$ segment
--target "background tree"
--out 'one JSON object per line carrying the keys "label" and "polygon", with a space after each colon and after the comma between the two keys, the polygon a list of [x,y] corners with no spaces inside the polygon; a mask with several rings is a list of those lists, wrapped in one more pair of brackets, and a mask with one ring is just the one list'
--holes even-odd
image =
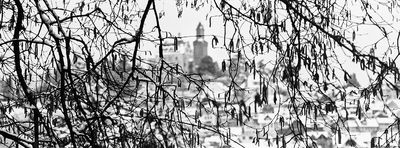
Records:
{"label": "background tree", "polygon": [[[261,127],[255,127],[254,141],[275,141],[277,145],[284,146],[293,141],[304,146],[313,146],[314,141],[308,142],[311,136],[307,134],[307,121],[324,118],[328,125],[337,125],[331,130],[339,140],[342,133],[346,132],[347,108],[342,113],[335,103],[341,100],[346,102],[355,91],[359,92],[356,115],[361,119],[364,111],[368,110],[368,102],[384,98],[382,86],[388,85],[398,93],[397,81],[399,77],[399,71],[396,65],[399,56],[397,12],[399,8],[397,1],[388,1],[384,2],[360,0],[294,1],[285,0],[245,1],[225,0],[201,1],[177,0],[176,6],[181,16],[183,7],[199,8],[208,6],[211,11],[217,10],[218,14],[209,17],[210,27],[224,28],[224,35],[212,39],[213,47],[225,49],[230,58],[223,61],[233,61],[233,54],[242,54],[244,59],[237,59],[238,63],[245,63],[245,70],[259,78],[259,88],[253,97],[240,101],[237,95],[230,93],[225,93],[223,103],[207,94],[210,88],[201,76],[186,73],[177,65],[172,65],[163,60],[163,38],[177,38],[163,31],[159,23],[163,13],[159,11],[157,0],[139,1],[107,1],[52,2],[45,0],[1,0],[0,42],[1,50],[1,75],[8,83],[9,92],[1,102],[1,119],[0,132],[2,143],[8,146],[39,147],[144,147],[151,145],[158,147],[168,147],[173,146],[188,147],[198,145],[202,135],[206,131],[216,133],[224,139],[225,144],[233,145],[238,142],[230,137],[229,128],[219,126],[219,118],[230,117],[242,125],[248,125],[254,110],[258,105],[275,104],[291,112],[289,119],[285,119],[278,113],[272,118],[271,123]],[[371,75],[371,82],[366,86],[361,86],[350,91],[343,84],[350,79],[348,69],[344,68],[343,59],[350,59],[363,71]],[[357,44],[364,26],[373,26],[379,39],[371,41],[369,45]],[[205,112],[217,116],[217,124],[211,125],[202,124],[199,118]],[[229,91],[253,91],[235,84],[236,74],[229,73],[230,84]],[[382,138],[390,133],[385,132],[377,138],[372,138],[371,145],[389,145],[390,139]],[[385,131],[392,131],[391,140],[398,140],[398,117]],[[157,46],[158,60],[152,61],[140,57],[155,51],[144,48]],[[266,59],[266,65],[272,72],[266,73],[255,64],[258,58]],[[187,108],[193,106],[199,107],[193,114],[187,113]],[[182,87],[187,87],[190,94],[175,92]],[[222,18],[222,25],[214,26],[215,18]],[[272,124],[281,125],[279,129],[272,129]],[[223,62],[222,70],[230,66]],[[334,90],[336,95],[331,95],[328,90]],[[255,106],[250,108],[245,100]],[[267,136],[276,132],[274,137]],[[284,128],[287,122],[290,128]]]}
{"label": "background tree", "polygon": [[205,56],[207,57],[202,58],[199,64],[199,67],[197,67],[197,72],[201,74],[205,74],[207,73],[213,75],[218,75],[220,71],[219,72],[218,66],[213,60],[210,56]]}

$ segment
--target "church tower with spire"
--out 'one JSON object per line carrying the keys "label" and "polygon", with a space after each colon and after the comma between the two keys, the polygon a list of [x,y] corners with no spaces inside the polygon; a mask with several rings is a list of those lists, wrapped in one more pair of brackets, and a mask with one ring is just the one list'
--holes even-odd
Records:
{"label": "church tower with spire", "polygon": [[194,65],[196,68],[199,64],[202,58],[203,58],[208,55],[208,51],[207,50],[208,44],[204,39],[204,28],[202,24],[200,23],[199,23],[196,29],[196,39],[193,43],[193,49],[194,47],[193,55],[193,59]]}

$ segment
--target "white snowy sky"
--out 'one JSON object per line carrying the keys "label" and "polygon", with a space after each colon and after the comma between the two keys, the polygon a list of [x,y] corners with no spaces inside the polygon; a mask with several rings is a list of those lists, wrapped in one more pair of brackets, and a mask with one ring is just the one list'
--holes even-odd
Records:
{"label": "white snowy sky", "polygon": [[[210,16],[219,15],[217,8],[210,9],[209,5],[206,5],[197,10],[190,8],[190,1],[188,7],[182,7],[183,10],[182,17],[178,18],[178,13],[176,4],[176,0],[156,0],[156,6],[159,13],[165,12],[160,20],[161,30],[171,32],[173,36],[177,36],[179,34],[184,37],[187,36],[192,36],[183,39],[191,43],[195,38],[196,32],[196,28],[199,22],[201,22],[205,29],[205,35],[216,35],[221,37],[223,34],[223,26],[221,17],[213,17],[212,22],[212,28],[209,27],[209,20]],[[399,31],[400,25],[396,18],[392,18],[391,12],[395,16],[400,16],[398,11],[389,12],[387,8],[381,6],[378,11],[370,12],[373,17],[377,19],[377,22],[384,23],[389,23],[393,27],[387,26],[389,25],[384,26],[389,35],[391,40],[381,40],[377,46],[376,55],[382,55],[387,49],[387,45],[396,45],[396,38]],[[355,42],[359,50],[369,51],[373,43],[381,39],[383,36],[376,26],[372,25],[363,25],[358,27],[357,36]],[[349,73],[356,73],[360,83],[364,86],[368,84],[368,77],[366,73],[361,71],[359,65],[351,62],[351,58],[346,58],[346,56],[342,55],[343,58],[339,60],[343,65],[345,69],[347,69]],[[208,53],[212,58],[220,64],[222,60],[228,58],[227,53],[224,49],[218,48],[214,50],[211,46],[211,36],[204,38],[209,42]],[[147,29],[152,28],[156,25],[153,12],[149,12],[146,22]],[[353,15],[359,15],[365,13],[361,11],[359,6],[354,6],[354,9],[351,9]],[[146,0],[138,0],[138,6],[143,10],[147,2]],[[66,0],[72,4],[77,4],[83,1],[80,0]],[[354,20],[360,20],[361,16],[353,16]],[[357,28],[350,28],[342,28],[350,31],[351,32]],[[393,48],[392,55],[397,54],[397,49]],[[200,2],[204,1],[213,2],[213,0],[197,0]],[[377,5],[371,2],[371,5],[375,8]],[[149,48],[158,49],[153,46],[149,46]],[[399,60],[396,60],[397,65],[400,65]],[[233,1],[240,2],[240,0],[230,0]],[[220,38],[220,46],[223,39]],[[338,51],[342,49],[334,49]],[[244,0],[247,1],[254,1],[252,0]],[[380,16],[376,15],[378,12]],[[347,53],[349,57],[351,55]],[[350,36],[349,32],[348,36]]]}

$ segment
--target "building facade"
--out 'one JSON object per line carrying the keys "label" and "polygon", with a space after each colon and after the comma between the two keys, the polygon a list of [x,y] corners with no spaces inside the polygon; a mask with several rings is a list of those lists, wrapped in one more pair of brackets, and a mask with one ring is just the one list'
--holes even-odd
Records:
{"label": "building facade", "polygon": [[196,39],[193,43],[193,48],[194,52],[193,53],[194,67],[197,67],[200,63],[202,58],[206,57],[208,54],[208,42],[204,40],[204,28],[202,24],[200,23],[199,23],[196,29]]}

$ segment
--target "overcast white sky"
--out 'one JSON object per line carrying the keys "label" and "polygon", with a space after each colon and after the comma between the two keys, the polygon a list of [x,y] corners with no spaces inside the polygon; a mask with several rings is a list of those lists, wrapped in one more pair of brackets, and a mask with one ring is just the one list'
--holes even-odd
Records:
{"label": "overcast white sky", "polygon": [[[222,22],[222,18],[214,18],[212,22],[212,28],[209,27],[209,17],[218,13],[215,9],[210,12],[210,7],[206,6],[201,8],[197,10],[190,8],[183,7],[183,11],[182,16],[178,19],[178,13],[175,0],[171,0],[167,1],[159,1],[159,5],[158,9],[164,10],[165,14],[160,20],[161,27],[163,30],[171,32],[173,35],[177,35],[180,33],[182,37],[187,37],[182,40],[189,41],[193,46],[192,42],[195,40],[196,30],[198,23],[202,23],[204,27],[205,31],[205,35],[222,35],[223,33]],[[216,61],[221,61],[226,58],[228,58],[225,50],[219,49],[212,49],[211,45],[211,41],[212,37],[205,37],[206,41],[210,42],[209,43],[208,50],[210,56]],[[188,36],[193,36],[189,38]]]}
{"label": "overcast white sky", "polygon": [[[161,29],[165,31],[171,32],[174,37],[180,33],[183,36],[193,36],[183,39],[190,42],[192,47],[192,42],[195,38],[196,32],[196,27],[200,21],[204,26],[206,35],[213,35],[222,36],[223,32],[222,17],[216,17],[212,19],[212,28],[209,27],[209,17],[220,13],[215,9],[210,9],[209,4],[197,10],[190,7],[190,1],[188,7],[182,7],[183,10],[182,17],[178,18],[178,13],[176,4],[176,0],[156,0],[157,8],[159,13],[165,12],[160,21]],[[389,43],[385,40],[380,41],[375,52],[377,55],[382,54],[388,49],[387,45],[395,45],[397,34],[399,31],[395,28],[400,28],[400,25],[395,17],[393,20],[391,13],[395,16],[400,16],[399,12],[389,12],[387,8],[381,6],[377,12],[370,12],[374,18],[377,18],[377,22],[384,23],[383,20],[395,27],[384,26],[386,30],[389,34],[391,39]],[[359,50],[369,51],[373,43],[381,39],[383,35],[375,25],[364,25],[358,27],[356,39],[355,42]],[[344,57],[339,61],[343,63],[344,68],[348,70],[349,73],[357,73],[357,76],[361,84],[365,86],[368,82],[368,78],[365,72],[362,72],[358,65],[351,62],[351,58],[347,58],[343,55],[340,56]],[[212,58],[220,64],[223,59],[227,59],[227,52],[223,49],[213,49],[211,46],[211,37],[206,37],[206,40],[209,42],[208,53]],[[156,24],[154,21],[154,15],[151,11],[146,21],[146,27],[151,30]],[[352,15],[359,15],[364,13],[359,8],[359,6],[353,6],[352,11]],[[146,4],[146,0],[138,1],[140,8],[143,9]],[[360,20],[361,16],[353,16],[354,21]],[[342,28],[351,32],[357,28]],[[82,1],[71,0],[71,3],[77,3]],[[204,1],[213,2],[213,0],[197,0],[200,2]],[[371,4],[375,9],[377,5],[371,2]],[[392,54],[396,54],[397,50],[393,50]],[[231,0],[233,1],[240,2],[240,0]],[[351,33],[347,34],[350,39]],[[153,47],[149,47],[156,50],[157,48]],[[399,60],[395,61],[400,65]],[[254,0],[245,0],[249,2]],[[223,42],[221,38],[219,42]],[[379,12],[380,16],[376,15]],[[353,4],[353,1],[349,2]],[[339,48],[334,50],[340,50]]]}

